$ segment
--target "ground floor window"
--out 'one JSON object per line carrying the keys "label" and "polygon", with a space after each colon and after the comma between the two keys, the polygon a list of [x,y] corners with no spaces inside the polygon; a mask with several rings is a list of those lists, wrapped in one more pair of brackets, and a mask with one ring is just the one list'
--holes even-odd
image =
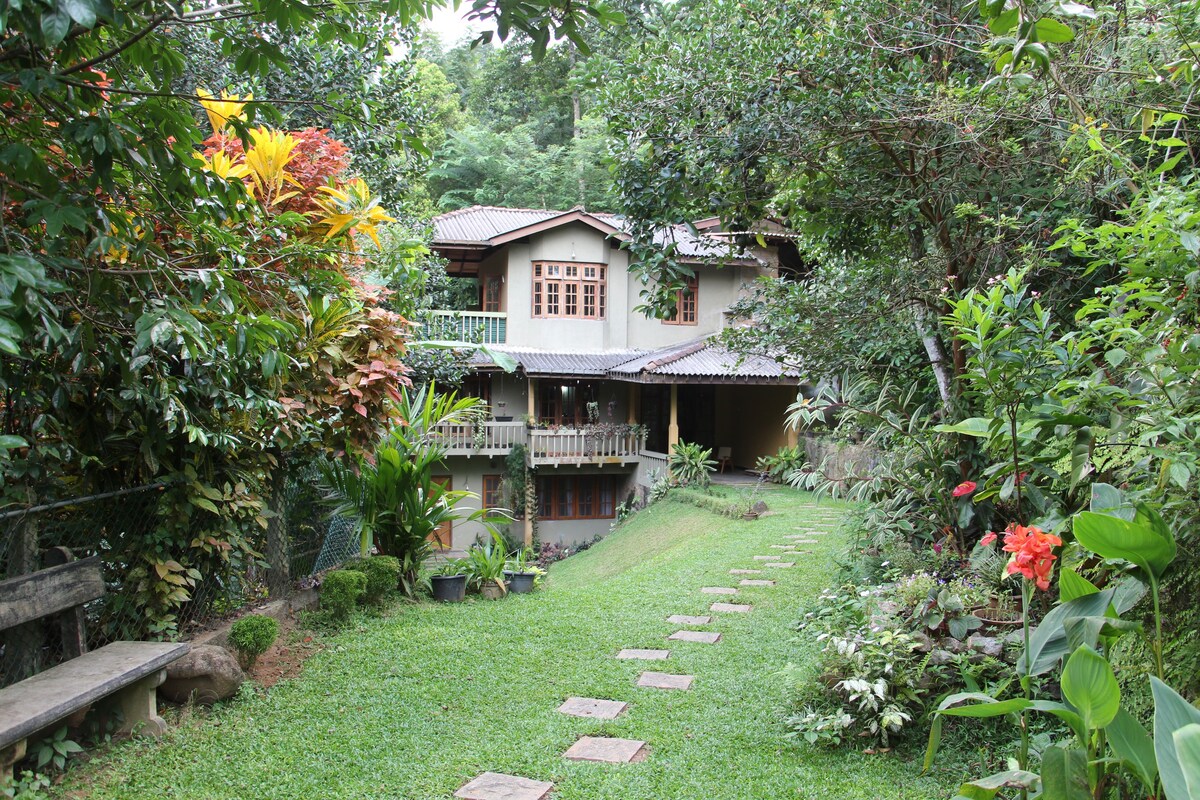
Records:
{"label": "ground floor window", "polygon": [[501,508],[503,503],[502,496],[502,486],[503,476],[496,474],[483,476],[482,500],[483,508],[489,509],[496,508]]}
{"label": "ground floor window", "polygon": [[543,520],[559,520],[613,518],[615,513],[616,477],[611,475],[585,475],[581,476],[544,476],[537,479],[538,517]]}

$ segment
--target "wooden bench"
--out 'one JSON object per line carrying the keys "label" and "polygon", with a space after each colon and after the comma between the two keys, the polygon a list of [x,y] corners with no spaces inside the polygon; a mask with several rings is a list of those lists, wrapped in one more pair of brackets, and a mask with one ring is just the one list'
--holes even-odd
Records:
{"label": "wooden bench", "polygon": [[[67,661],[0,690],[0,780],[10,774],[13,765],[24,757],[28,738],[110,695],[116,695],[124,719],[119,733],[161,735],[165,730],[165,722],[157,713],[156,689],[166,677],[165,667],[188,652],[188,644],[120,641],[87,652],[82,605],[103,596],[105,589],[98,556],[62,564],[0,582],[0,631],[28,625],[46,617],[57,616]],[[14,650],[10,642],[6,656]]]}

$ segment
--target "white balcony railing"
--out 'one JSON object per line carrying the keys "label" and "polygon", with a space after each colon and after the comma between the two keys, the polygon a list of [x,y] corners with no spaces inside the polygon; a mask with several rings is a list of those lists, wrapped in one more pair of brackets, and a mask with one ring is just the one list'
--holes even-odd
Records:
{"label": "white balcony railing", "polygon": [[527,428],[524,422],[493,422],[482,423],[482,433],[477,433],[478,429],[476,425],[469,424],[459,425],[442,425],[436,429],[435,434],[447,448],[447,455],[507,455],[517,444],[524,444],[527,440]]}
{"label": "white balcony railing", "polygon": [[507,316],[505,312],[455,311],[433,311],[424,334],[427,339],[461,341],[493,345],[506,343]]}
{"label": "white balcony railing", "polygon": [[530,465],[564,465],[628,463],[637,460],[641,449],[642,439],[640,434],[633,431],[605,432],[601,430],[570,428],[562,429],[529,431],[528,460]]}

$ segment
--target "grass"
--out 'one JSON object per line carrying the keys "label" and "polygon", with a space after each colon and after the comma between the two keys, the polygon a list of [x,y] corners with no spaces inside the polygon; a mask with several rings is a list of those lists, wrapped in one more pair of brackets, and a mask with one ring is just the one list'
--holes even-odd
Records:
{"label": "grass", "polygon": [[[98,798],[446,798],[473,776],[488,770],[554,781],[556,800],[712,800],[931,798],[948,796],[945,780],[920,776],[918,759],[819,751],[784,740],[780,667],[805,656],[790,633],[799,605],[829,583],[837,537],[824,536],[794,568],[763,570],[779,584],[772,588],[743,587],[737,599],[700,594],[701,586],[738,586],[729,568],[757,566],[751,555],[778,553],[767,546],[800,529],[835,526],[815,521],[818,507],[808,495],[779,488],[762,492],[775,514],[751,523],[727,519],[669,499],[639,514],[594,548],[553,566],[544,591],[494,602],[400,607],[386,617],[360,620],[307,664],[300,678],[242,698],[172,729],[160,743],[131,742],[114,746],[87,766],[69,773],[63,788]],[[754,603],[754,613],[722,615],[709,627],[725,635],[717,646],[672,642],[670,660],[657,662],[618,661],[613,657],[621,647],[664,648],[672,627],[666,615],[705,613],[714,599]],[[652,751],[644,763],[621,765],[566,762],[560,755],[581,735],[607,735],[646,740]],[[611,722],[566,717],[554,711],[569,695],[630,701],[626,714]],[[637,675],[647,669],[696,675],[692,692],[638,689]]]}

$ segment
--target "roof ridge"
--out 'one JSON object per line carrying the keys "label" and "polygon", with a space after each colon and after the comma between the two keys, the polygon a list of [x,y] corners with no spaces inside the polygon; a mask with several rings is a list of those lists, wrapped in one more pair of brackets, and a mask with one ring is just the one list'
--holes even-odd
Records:
{"label": "roof ridge", "polygon": [[[643,370],[651,370],[674,362],[708,347],[712,338],[711,334],[680,345],[669,345],[662,349],[667,351],[662,358],[656,358],[646,364]],[[673,346],[679,348],[672,351]]]}

